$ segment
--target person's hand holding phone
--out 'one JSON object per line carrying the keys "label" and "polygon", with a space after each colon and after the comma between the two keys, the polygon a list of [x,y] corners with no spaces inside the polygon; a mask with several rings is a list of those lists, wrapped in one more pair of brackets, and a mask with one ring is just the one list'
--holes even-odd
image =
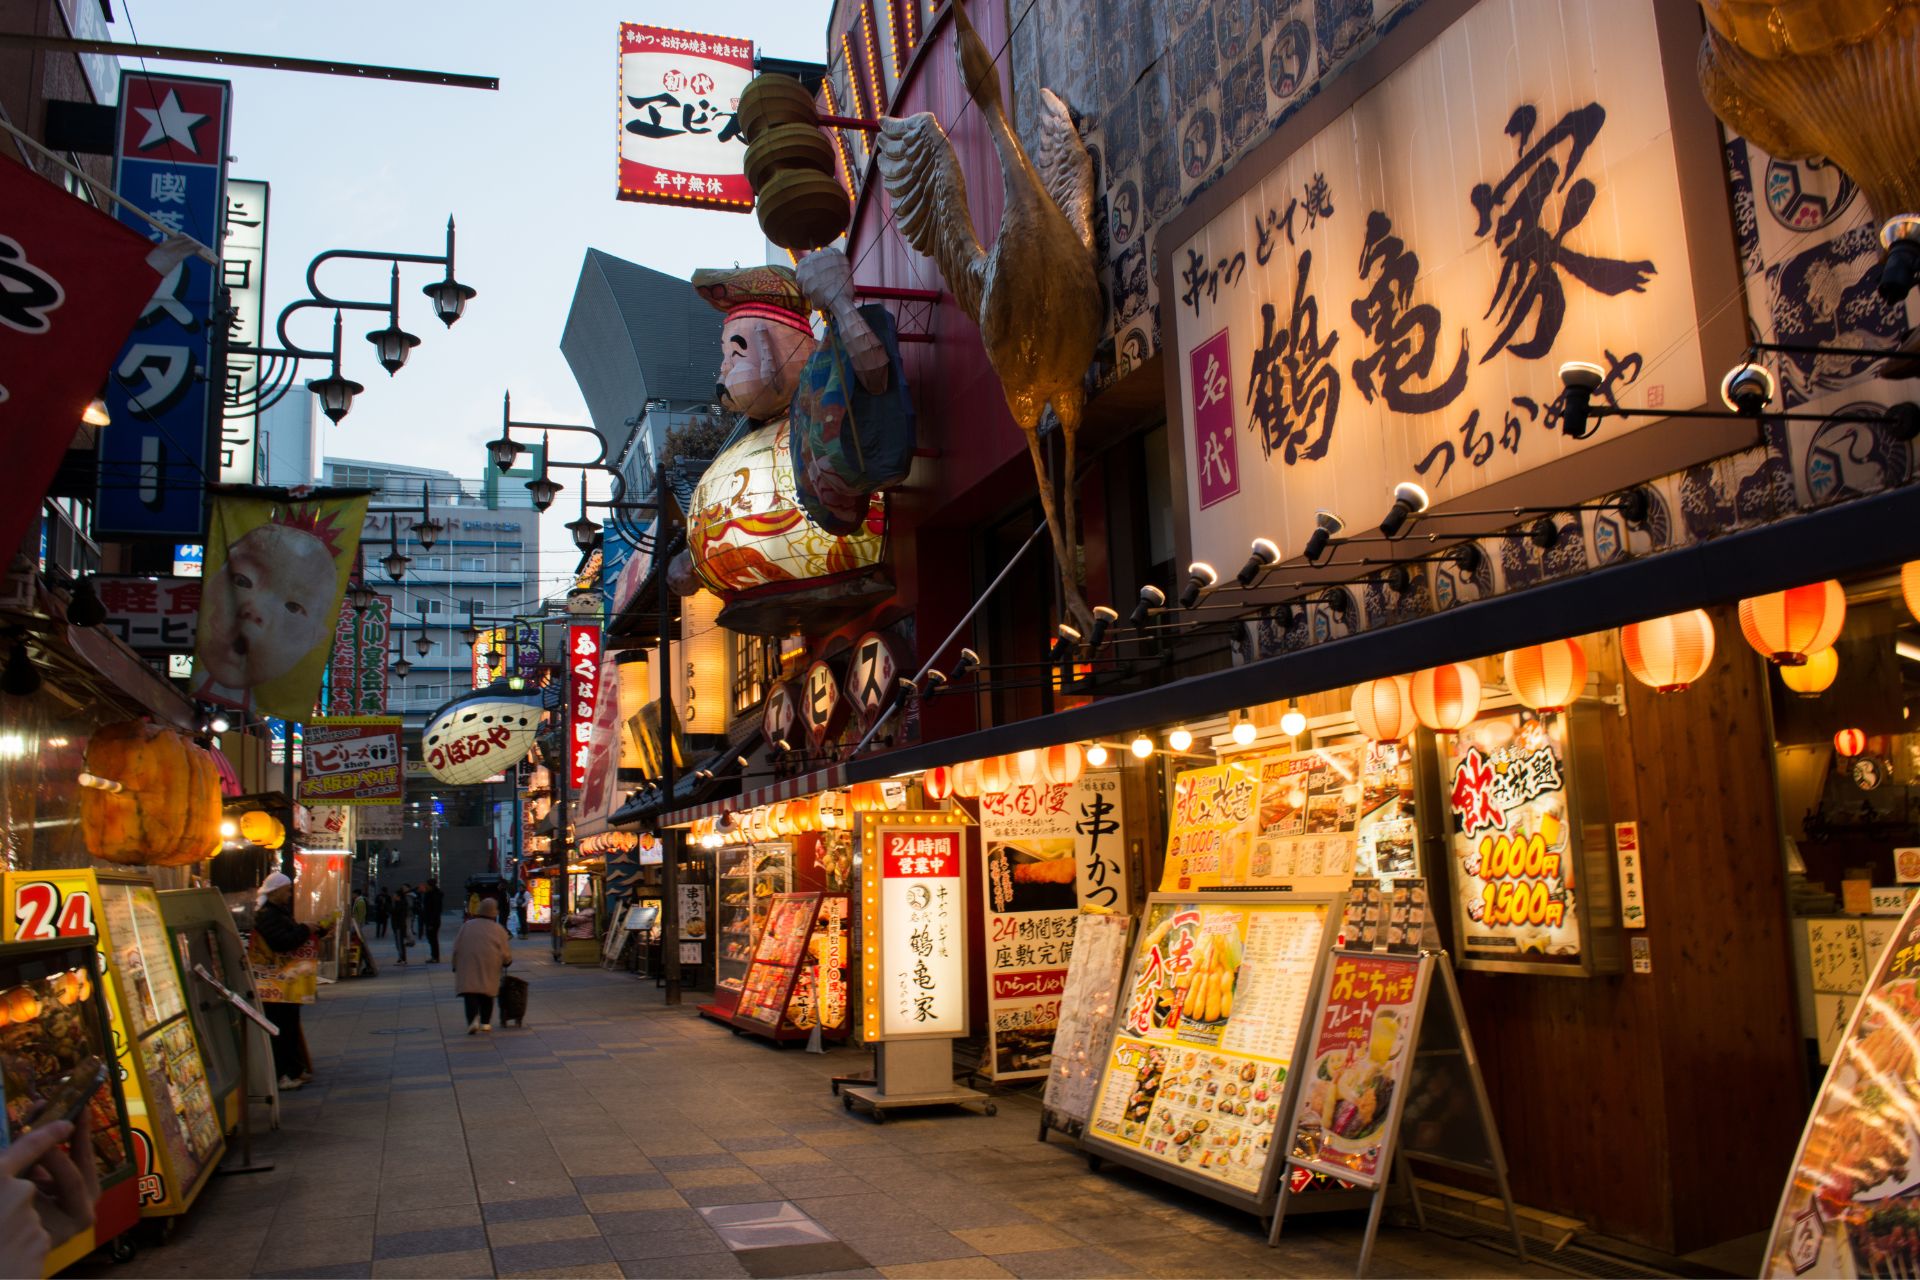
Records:
{"label": "person's hand holding phone", "polygon": [[[92,1224],[100,1186],[91,1150],[88,1114],[83,1108],[77,1121],[58,1120],[19,1135],[0,1155],[0,1275],[35,1276],[43,1273],[45,1256],[57,1235],[61,1240]],[[70,1155],[62,1144],[71,1141],[77,1155]]]}

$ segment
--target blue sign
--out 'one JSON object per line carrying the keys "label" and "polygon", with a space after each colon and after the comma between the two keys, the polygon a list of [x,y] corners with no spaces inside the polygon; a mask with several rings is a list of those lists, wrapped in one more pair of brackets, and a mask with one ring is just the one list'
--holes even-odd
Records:
{"label": "blue sign", "polygon": [[[213,382],[213,316],[216,266],[190,256],[164,278],[113,365],[105,393],[114,428],[100,433],[97,536],[164,536],[198,540],[206,531],[205,484],[218,474],[212,445],[221,399]],[[228,81],[121,72],[115,187],[118,195],[163,224],[208,246],[220,246],[230,92]],[[125,224],[159,242],[165,234],[122,208],[117,214]]]}
{"label": "blue sign", "polygon": [[444,802],[437,797],[432,800],[432,812],[436,815],[444,815],[445,811]]}

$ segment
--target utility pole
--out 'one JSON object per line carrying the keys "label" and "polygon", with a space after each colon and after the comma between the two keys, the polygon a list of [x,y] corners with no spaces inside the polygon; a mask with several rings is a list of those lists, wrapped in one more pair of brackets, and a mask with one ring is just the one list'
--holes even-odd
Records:
{"label": "utility pole", "polygon": [[[666,581],[667,507],[665,496],[667,465],[663,457],[656,470],[655,510],[658,514],[655,528],[654,551],[657,586],[660,669],[659,678],[659,717],[662,763],[663,813],[672,809],[676,770],[673,754],[672,648],[670,630],[672,615],[671,595]],[[680,831],[662,826],[659,834],[662,847],[663,922],[661,931],[665,1005],[674,1006],[681,1004],[681,976],[679,901],[679,864],[683,839]]]}

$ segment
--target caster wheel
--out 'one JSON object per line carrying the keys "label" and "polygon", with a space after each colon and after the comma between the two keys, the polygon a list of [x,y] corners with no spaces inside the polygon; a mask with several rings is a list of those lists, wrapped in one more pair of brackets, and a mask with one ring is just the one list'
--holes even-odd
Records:
{"label": "caster wheel", "polygon": [[114,1264],[125,1264],[133,1259],[137,1251],[135,1247],[124,1235],[113,1239],[108,1246],[108,1254]]}
{"label": "caster wheel", "polygon": [[1089,1171],[1096,1174],[1100,1171],[1101,1165],[1101,1161],[1099,1157],[1089,1154],[1086,1158]]}
{"label": "caster wheel", "polygon": [[984,1112],[987,1116],[993,1116],[997,1115],[997,1104],[993,1102],[987,1102],[983,1108]]}
{"label": "caster wheel", "polygon": [[873,1119],[876,1124],[884,1124],[886,1121],[886,1113],[882,1110],[876,1109],[873,1114]]}

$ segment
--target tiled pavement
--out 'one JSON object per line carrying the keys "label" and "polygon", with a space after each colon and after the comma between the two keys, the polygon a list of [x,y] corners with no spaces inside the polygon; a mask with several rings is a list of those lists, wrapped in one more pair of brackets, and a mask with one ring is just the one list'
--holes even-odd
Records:
{"label": "tiled pavement", "polygon": [[[1063,1139],[1035,1142],[1036,1103],[1018,1095],[1002,1099],[996,1118],[956,1110],[898,1114],[883,1125],[846,1113],[826,1079],[865,1068],[868,1056],[850,1049],[815,1056],[737,1036],[684,1008],[665,1009],[651,981],[551,964],[543,937],[518,944],[516,969],[533,983],[528,1025],[468,1038],[448,967],[416,965],[324,989],[305,1019],[318,1079],[283,1102],[283,1128],[256,1141],[256,1158],[275,1163],[273,1173],[214,1180],[169,1239],[113,1269],[89,1261],[78,1273],[122,1277],[794,1276],[991,1277],[1351,1275],[1361,1231],[1354,1218],[1296,1217],[1279,1249],[1267,1248],[1252,1218],[1125,1171],[1092,1172]],[[1556,1275],[1471,1243],[1389,1227],[1375,1250],[1374,1275]]]}

